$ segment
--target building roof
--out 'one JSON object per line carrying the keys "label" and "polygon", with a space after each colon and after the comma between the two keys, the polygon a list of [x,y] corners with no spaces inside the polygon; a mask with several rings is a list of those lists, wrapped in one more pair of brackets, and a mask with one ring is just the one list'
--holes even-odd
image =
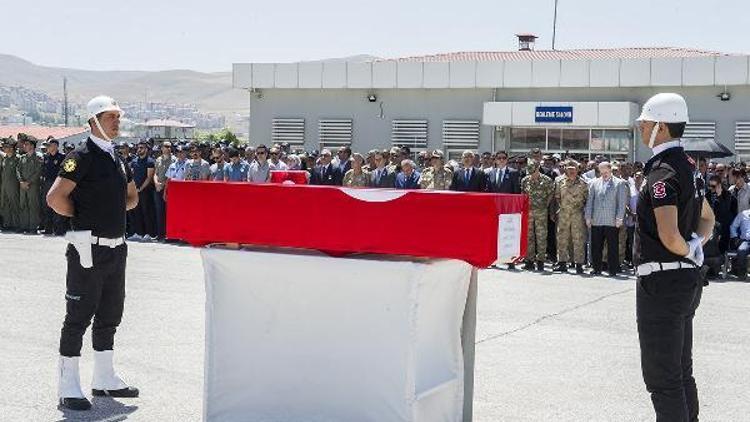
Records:
{"label": "building roof", "polygon": [[640,47],[638,48],[591,49],[563,50],[502,51],[472,51],[456,52],[376,60],[380,61],[417,62],[458,62],[481,61],[509,61],[532,60],[566,60],[607,59],[636,59],[669,58],[709,57],[724,56],[729,56],[733,54],[694,49],[671,47]]}
{"label": "building roof", "polygon": [[33,126],[0,126],[0,137],[12,137],[16,138],[19,133],[24,133],[43,141],[51,136],[59,140],[86,132],[90,129],[87,127],[55,127]]}
{"label": "building roof", "polygon": [[148,121],[144,123],[140,123],[136,124],[137,126],[154,127],[167,127],[188,128],[194,128],[195,125],[188,124],[180,122],[175,120],[165,119],[154,119]]}

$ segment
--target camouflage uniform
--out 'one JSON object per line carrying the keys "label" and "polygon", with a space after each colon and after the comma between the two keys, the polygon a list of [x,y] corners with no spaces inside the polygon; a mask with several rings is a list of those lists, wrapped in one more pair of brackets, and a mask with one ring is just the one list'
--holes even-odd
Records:
{"label": "camouflage uniform", "polygon": [[420,185],[422,189],[449,190],[452,182],[453,172],[445,167],[442,167],[436,170],[432,167],[428,167],[421,173]]}
{"label": "camouflage uniform", "polygon": [[[1,182],[0,189],[0,215],[2,215],[3,229],[18,229],[20,225],[19,216],[19,193],[20,187],[16,173],[16,169],[18,165],[19,159],[17,155],[4,157],[0,165],[0,178]],[[6,143],[6,145],[11,145],[15,148],[14,143]]]}
{"label": "camouflage uniform", "polygon": [[[587,231],[584,220],[584,209],[588,195],[588,187],[584,179],[578,177],[572,181],[565,177],[557,180],[555,196],[559,206],[559,210],[557,222],[557,246],[558,258],[560,262],[581,264],[585,263],[585,251]],[[573,252],[573,261],[570,256],[571,248]]]}
{"label": "camouflage uniform", "polygon": [[39,154],[33,151],[20,157],[16,170],[16,175],[19,182],[26,182],[30,184],[27,189],[20,188],[19,214],[20,218],[20,229],[34,233],[40,224],[41,218],[40,187],[43,157]]}
{"label": "camouflage uniform", "polygon": [[535,180],[533,173],[539,165],[532,161],[527,167],[527,171],[528,175],[521,180],[521,191],[529,196],[530,204],[527,251],[526,257],[527,261],[545,262],[546,258],[546,254],[548,219],[548,213],[549,205],[554,193],[554,183],[552,179],[547,176],[540,173]]}

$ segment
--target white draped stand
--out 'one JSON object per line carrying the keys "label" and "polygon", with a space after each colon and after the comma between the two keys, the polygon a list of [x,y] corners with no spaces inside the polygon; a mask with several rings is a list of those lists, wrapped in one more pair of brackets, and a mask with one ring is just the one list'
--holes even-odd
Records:
{"label": "white draped stand", "polygon": [[476,313],[476,269],[464,262],[456,260],[369,256],[338,258],[299,251],[202,249],[206,287],[206,346],[204,419],[208,421],[279,421],[374,422],[407,421],[411,422],[468,421],[472,419],[474,344]]}

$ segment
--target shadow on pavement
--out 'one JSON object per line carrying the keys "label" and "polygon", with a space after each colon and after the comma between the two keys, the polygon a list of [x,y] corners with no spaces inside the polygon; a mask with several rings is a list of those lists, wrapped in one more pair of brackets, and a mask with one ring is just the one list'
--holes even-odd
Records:
{"label": "shadow on pavement", "polygon": [[117,422],[127,420],[128,416],[138,410],[138,406],[124,404],[109,397],[94,397],[92,401],[92,406],[91,410],[85,411],[75,411],[67,409],[59,408],[63,415],[57,422],[76,421],[99,422]]}

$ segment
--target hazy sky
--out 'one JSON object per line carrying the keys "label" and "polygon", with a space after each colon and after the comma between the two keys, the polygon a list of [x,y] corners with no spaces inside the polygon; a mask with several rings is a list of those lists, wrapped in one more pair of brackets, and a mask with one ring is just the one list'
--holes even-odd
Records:
{"label": "hazy sky", "polygon": [[[387,57],[467,50],[512,50],[516,48],[515,32],[531,32],[540,36],[536,49],[549,49],[551,45],[554,0],[374,0],[366,1],[322,0],[302,1],[280,0],[192,0],[170,1],[148,0],[91,1],[69,0],[2,0],[2,40],[0,53],[13,54],[41,65],[102,70],[144,70],[189,69],[205,71],[230,71],[232,62],[285,62],[366,54]],[[680,46],[750,54],[750,0],[559,0],[557,49],[642,46]]]}

